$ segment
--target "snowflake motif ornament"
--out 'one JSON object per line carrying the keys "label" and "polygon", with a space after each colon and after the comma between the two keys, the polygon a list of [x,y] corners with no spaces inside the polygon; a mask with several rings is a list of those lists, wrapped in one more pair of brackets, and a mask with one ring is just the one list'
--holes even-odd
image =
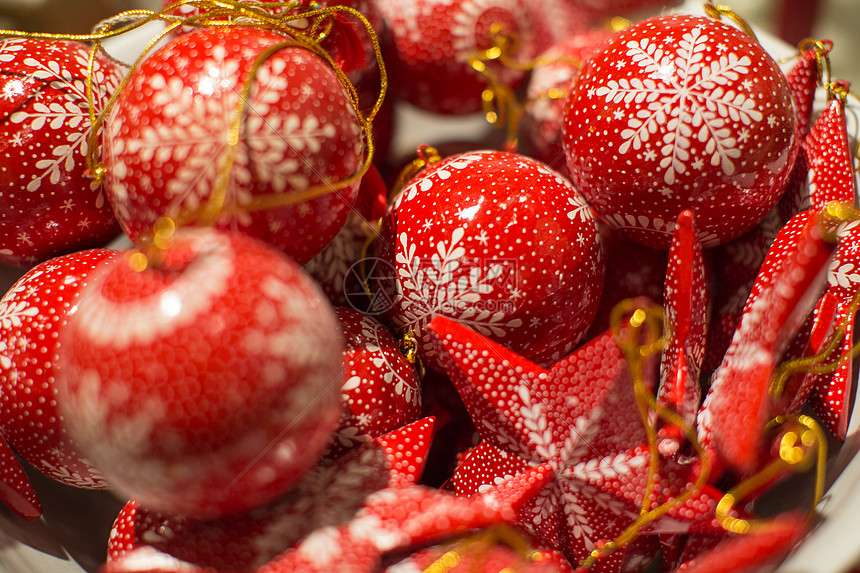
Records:
{"label": "snowflake motif ornament", "polygon": [[344,412],[324,457],[335,458],[366,441],[417,419],[421,413],[420,381],[416,369],[403,356],[393,335],[383,325],[373,318],[350,308],[336,308],[335,313],[338,318],[346,343],[346,350],[343,357],[344,373],[341,389]]}
{"label": "snowflake motif ornament", "polygon": [[233,516],[201,520],[156,512],[141,506],[137,500],[129,500],[115,521],[108,548],[108,566],[136,550],[147,549],[151,552],[150,565],[158,558],[174,558],[196,566],[233,571],[253,571],[267,563],[315,529],[333,526],[349,520],[368,497],[381,489],[399,489],[416,485],[423,470],[434,427],[432,418],[427,418],[380,436],[332,462],[316,464],[290,493],[269,504]]}
{"label": "snowflake motif ornament", "polygon": [[100,265],[116,259],[120,256],[118,252],[105,249],[97,249],[57,257],[36,266],[19,279],[0,301],[0,430],[8,443],[24,460],[49,477],[66,485],[89,489],[105,489],[109,484],[81,453],[66,429],[63,417],[59,412],[56,382],[59,351],[59,336],[77,307],[77,300],[91,272]]}
{"label": "snowflake motif ornament", "polygon": [[99,55],[94,59],[92,111],[87,93],[87,84],[90,48],[81,43],[22,39],[0,40],[0,180],[0,261],[10,264],[29,265],[63,254],[92,247],[102,247],[119,234],[120,230],[101,187],[85,176],[92,132],[91,112],[100,113],[120,82],[123,71],[111,61]]}
{"label": "snowflake motif ornament", "polygon": [[[277,247],[302,264],[318,253],[341,229],[358,192],[358,183],[297,204],[260,209],[252,205],[259,195],[287,198],[317,185],[331,184],[358,173],[366,151],[358,118],[346,92],[327,63],[312,51],[294,46],[276,51],[257,67],[258,59],[269,49],[285,43],[288,38],[271,31],[230,27],[213,27],[188,32],[147,58],[132,74],[106,121],[105,157],[108,197],[124,230],[133,240],[146,239],[159,216],[185,217],[184,223],[198,223],[212,217],[218,227],[248,233]],[[215,204],[215,212],[205,210]]]}
{"label": "snowflake motif ornament", "polygon": [[593,319],[599,299],[604,273],[603,254],[593,214],[580,194],[561,176],[538,161],[513,153],[482,151],[452,156],[426,168],[410,181],[397,198],[383,223],[377,244],[379,257],[394,269],[391,283],[383,289],[389,302],[388,315],[400,335],[412,331],[421,346],[422,357],[430,368],[438,368],[433,347],[425,327],[436,316],[445,316],[464,324],[541,363],[552,361],[569,352]]}
{"label": "snowflake motif ornament", "polygon": [[667,248],[670,241],[676,217],[684,209],[693,209],[703,247],[710,247],[738,236],[759,221],[775,205],[789,177],[797,152],[791,90],[776,63],[755,40],[729,25],[706,18],[676,15],[649,19],[632,26],[612,38],[582,70],[567,101],[564,134],[568,166],[574,183],[606,221],[642,243]]}
{"label": "snowflake motif ornament", "polygon": [[61,336],[57,382],[60,412],[81,450],[117,489],[155,509],[200,516],[216,516],[239,511],[272,499],[300,480],[321,454],[341,413],[340,390],[343,342],[334,312],[312,282],[294,262],[261,242],[243,235],[210,229],[187,228],[176,233],[171,247],[142,271],[131,263],[140,252],[133,251],[95,268]]}
{"label": "snowflake motif ornament", "polygon": [[[471,330],[441,316],[429,325],[448,373],[457,388],[483,441],[467,455],[450,482],[459,495],[471,495],[502,484],[534,465],[549,464],[555,476],[517,515],[517,524],[536,536],[539,542],[562,552],[575,565],[587,557],[601,542],[613,540],[636,520],[645,494],[645,484],[649,470],[649,449],[627,364],[613,332],[601,334],[546,370]],[[720,496],[707,487],[671,513],[677,531],[692,527],[710,529],[716,525],[710,517]],[[690,471],[665,460],[654,477],[663,496],[675,497],[691,485]],[[624,562],[624,550],[599,560],[596,571],[614,571]],[[652,492],[647,504],[657,505],[663,501]],[[638,556],[632,546],[625,558]]]}
{"label": "snowflake motif ornament", "polygon": [[[385,60],[391,63],[392,87],[399,95],[420,108],[438,113],[459,114],[479,111],[482,105],[481,94],[487,87],[487,81],[471,67],[471,61],[483,51],[492,47],[494,34],[500,33],[514,38],[516,47],[514,57],[526,61],[536,56],[539,49],[527,0],[417,0],[406,2],[399,0],[380,0],[377,4],[392,34],[392,51]],[[526,76],[524,71],[491,63],[490,67],[504,85],[514,86]]]}

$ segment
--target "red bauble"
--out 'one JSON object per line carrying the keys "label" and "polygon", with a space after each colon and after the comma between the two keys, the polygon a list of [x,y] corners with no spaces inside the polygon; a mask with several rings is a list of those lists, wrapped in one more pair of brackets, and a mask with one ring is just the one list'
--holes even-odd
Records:
{"label": "red bauble", "polygon": [[339,396],[343,343],[332,309],[312,282],[294,263],[253,238],[206,229],[177,232],[172,245],[143,272],[131,266],[140,252],[101,265],[93,272],[61,337],[58,377],[61,413],[82,450],[117,489],[155,510],[198,516],[214,516],[240,511],[270,500],[298,481],[320,455],[340,414]]}
{"label": "red bauble", "polygon": [[587,204],[566,179],[539,162],[517,154],[493,151],[477,151],[447,158],[426,168],[403,189],[382,225],[378,252],[383,264],[378,272],[388,271],[384,297],[376,297],[401,335],[411,331],[416,336],[428,366],[437,367],[433,348],[425,327],[436,316],[445,316],[473,328],[537,362],[553,361],[571,350],[594,317],[604,277],[604,261],[595,220]]}
{"label": "red bauble", "polygon": [[19,279],[0,301],[0,430],[8,443],[27,462],[46,475],[67,485],[91,489],[102,489],[109,485],[81,454],[64,427],[63,417],[58,411],[56,382],[59,347],[59,337],[69,318],[76,310],[79,293],[87,284],[89,274],[98,266],[116,259],[119,255],[115,250],[99,249],[61,256],[38,265]]}
{"label": "red bauble", "polygon": [[696,217],[699,237],[705,247],[731,240],[758,223],[776,203],[787,182],[797,153],[792,96],[788,84],[774,61],[754,39],[730,25],[706,18],[677,15],[652,18],[630,27],[613,37],[582,70],[567,100],[564,133],[568,165],[573,181],[601,217],[634,239],[648,245],[668,247],[677,216],[683,209],[691,209]]}
{"label": "red bauble", "polygon": [[421,414],[421,398],[420,381],[415,367],[409,363],[401,352],[393,335],[374,318],[349,308],[336,308],[335,313],[339,320],[346,343],[343,383],[341,389],[345,410],[325,456],[335,458],[363,443],[416,420]]}
{"label": "red bauble", "polygon": [[[376,1],[391,33],[394,51],[387,57],[391,73],[391,87],[394,94],[427,111],[450,114],[459,114],[479,111],[482,107],[481,93],[488,87],[487,80],[472,68],[471,63],[481,52],[493,47],[495,34],[503,34],[513,39],[514,50],[511,56],[518,60],[527,61],[534,57],[540,49],[530,11],[526,7],[527,0],[386,0]],[[525,71],[492,63],[488,67],[502,84],[513,87],[525,77]]]}
{"label": "red bauble", "polygon": [[[313,187],[343,180],[359,172],[365,151],[361,127],[345,90],[324,60],[308,50],[293,46],[274,51],[257,69],[256,64],[265,51],[289,41],[285,36],[266,30],[234,27],[211,27],[188,32],[146,59],[133,73],[107,120],[105,148],[109,198],[125,231],[134,241],[146,237],[159,216],[180,216],[190,222],[213,217],[218,227],[245,232],[276,246],[301,263],[318,253],[342,227],[357,193],[357,183],[290,206],[255,205],[262,195],[284,199]],[[251,88],[244,106],[240,105],[250,83]]]}
{"label": "red bauble", "polygon": [[[99,185],[85,175],[93,125],[90,116],[90,100],[87,94],[88,70],[91,48],[78,42],[7,39],[0,41],[0,204],[0,262],[18,265],[30,265],[58,255],[86,248],[103,246],[121,232]],[[122,74],[118,66],[98,53],[94,58],[92,103],[97,117],[121,81]]]}

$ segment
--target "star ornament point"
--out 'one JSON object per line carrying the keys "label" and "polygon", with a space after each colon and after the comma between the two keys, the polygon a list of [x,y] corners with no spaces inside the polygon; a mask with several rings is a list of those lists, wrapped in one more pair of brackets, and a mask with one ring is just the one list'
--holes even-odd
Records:
{"label": "star ornament point", "polygon": [[[452,477],[451,484],[459,495],[471,495],[500,484],[539,464],[548,464],[554,477],[517,511],[517,524],[534,535],[540,543],[561,551],[573,565],[582,561],[605,541],[616,539],[637,520],[645,493],[650,452],[627,363],[612,331],[598,336],[546,370],[451,319],[438,317],[428,325],[439,355],[474,422],[481,439]],[[694,478],[684,471],[664,466],[654,478],[660,485],[662,493],[673,497],[688,488]],[[712,491],[693,496],[698,508],[694,520],[712,510],[716,503]],[[600,559],[601,567],[619,565],[628,555],[622,550]],[[659,504],[661,500],[651,497],[648,503]]]}

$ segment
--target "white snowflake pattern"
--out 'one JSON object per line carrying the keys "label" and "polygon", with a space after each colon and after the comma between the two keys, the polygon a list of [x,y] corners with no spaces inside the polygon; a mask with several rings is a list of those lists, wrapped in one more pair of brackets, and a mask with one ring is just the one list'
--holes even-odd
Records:
{"label": "white snowflake pattern", "polygon": [[419,385],[413,380],[407,380],[397,373],[397,367],[389,361],[388,356],[383,352],[379,338],[380,332],[386,328],[376,321],[367,317],[362,317],[361,325],[362,335],[366,341],[366,350],[372,357],[372,364],[383,372],[383,381],[387,390],[393,390],[398,396],[402,396],[413,405],[418,403],[420,395]]}
{"label": "white snowflake pattern", "polygon": [[[709,37],[697,26],[684,35],[675,53],[665,51],[649,38],[628,42],[626,55],[650,76],[646,78],[611,80],[594,92],[608,103],[647,104],[630,119],[621,134],[623,142],[619,149],[620,154],[643,150],[651,145],[660,147],[660,168],[664,170],[663,180],[668,185],[673,185],[678,175],[686,173],[693,139],[705,144],[705,151],[712,166],[719,166],[724,174],[731,175],[735,172],[735,162],[741,155],[732,122],[748,126],[763,119],[764,115],[756,107],[756,101],[751,97],[730,87],[740,76],[749,72],[751,61],[749,56],[728,52],[709,62],[704,61],[704,53],[708,48]],[[651,139],[662,128],[667,132],[662,138]]]}
{"label": "white snowflake pattern", "polygon": [[[418,338],[422,337],[428,323],[436,316],[443,315],[472,328],[485,336],[505,337],[508,329],[521,327],[522,322],[519,318],[509,319],[503,310],[482,309],[479,303],[484,295],[494,293],[493,282],[505,272],[505,265],[501,263],[486,264],[486,269],[479,265],[464,268],[463,261],[467,250],[460,244],[465,234],[465,228],[459,227],[452,231],[450,241],[437,241],[436,251],[428,261],[416,256],[416,244],[410,244],[407,234],[400,234],[400,247],[396,255],[396,262],[398,266],[397,297],[401,312],[394,318],[395,326],[402,332],[413,331]],[[423,343],[423,349],[427,358],[436,354],[430,341]]]}
{"label": "white snowflake pattern", "polygon": [[[65,143],[54,147],[46,157],[37,161],[35,165],[40,173],[27,183],[26,189],[31,192],[38,191],[46,178],[53,186],[57,184],[65,174],[72,172],[78,163],[84,161],[89,151],[88,140],[92,131],[86,83],[84,78],[74,76],[68,68],[61,67],[57,61],[26,58],[22,63],[35,70],[32,75],[36,79],[49,82],[51,86],[63,94],[63,103],[53,101],[47,104],[36,100],[31,111],[18,111],[9,116],[12,123],[26,123],[33,131],[45,129],[68,131]],[[120,75],[106,71],[96,59],[93,71],[93,101],[95,115],[101,113],[110,96],[118,87]],[[85,71],[89,64],[89,55],[86,48],[82,47],[75,56],[76,64]],[[99,193],[96,199],[96,206],[100,208],[104,203],[104,195]],[[4,61],[2,48],[0,48],[0,62]],[[99,185],[93,181],[91,188],[96,189]]]}

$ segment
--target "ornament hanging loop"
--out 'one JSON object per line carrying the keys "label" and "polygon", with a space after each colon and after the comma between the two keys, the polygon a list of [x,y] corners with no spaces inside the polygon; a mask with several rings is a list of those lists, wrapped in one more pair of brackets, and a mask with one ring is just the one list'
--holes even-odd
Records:
{"label": "ornament hanging loop", "polygon": [[708,17],[718,21],[725,17],[732,21],[735,24],[745,33],[758,43],[759,41],[755,33],[750,25],[730,7],[725,5],[716,5],[710,0],[704,5],[704,9]]}

